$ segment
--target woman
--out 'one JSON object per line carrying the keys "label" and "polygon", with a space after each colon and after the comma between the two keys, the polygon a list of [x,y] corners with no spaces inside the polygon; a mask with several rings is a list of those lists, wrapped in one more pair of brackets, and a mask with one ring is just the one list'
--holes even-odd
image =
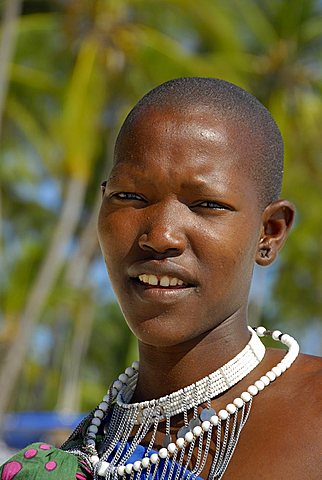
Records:
{"label": "woman", "polygon": [[202,78],[184,78],[167,82],[148,93],[132,110],[123,124],[116,143],[113,168],[108,179],[102,186],[102,203],[98,223],[99,240],[112,284],[128,325],[139,340],[140,363],[134,363],[112,384],[104,398],[59,450],[46,445],[35,444],[25,449],[2,468],[2,479],[42,478],[87,479],[115,478],[138,479],[278,479],[320,479],[321,407],[317,386],[321,378],[321,359],[299,354],[295,339],[278,331],[272,333],[274,339],[285,344],[290,351],[265,349],[258,336],[271,334],[262,327],[256,333],[247,327],[247,302],[254,264],[266,266],[274,261],[286,238],[294,218],[294,206],[286,200],[279,199],[283,167],[283,145],[279,130],[269,113],[255,98],[240,88],[221,80]]}

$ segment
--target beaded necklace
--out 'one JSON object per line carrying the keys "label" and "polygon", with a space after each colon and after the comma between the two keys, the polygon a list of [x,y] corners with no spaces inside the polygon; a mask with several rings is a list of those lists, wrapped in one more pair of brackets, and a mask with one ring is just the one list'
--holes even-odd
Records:
{"label": "beaded necklace", "polygon": [[[160,480],[169,479],[176,480],[197,478],[205,467],[209,454],[211,442],[216,444],[208,476],[210,480],[222,478],[236,447],[241,432],[248,418],[254,397],[290,367],[299,354],[299,345],[294,338],[277,330],[270,332],[263,327],[249,328],[252,338],[240,353],[221,368],[193,384],[164,397],[145,402],[129,403],[134,392],[138,377],[139,362],[135,362],[125,370],[111,386],[101,402],[91,415],[91,422],[87,428],[83,448],[68,450],[86,462],[93,473],[94,480],[117,480],[122,479],[139,480],[142,472],[146,473],[144,478],[153,480],[158,472]],[[265,354],[265,348],[259,337],[268,335],[287,346],[288,351],[282,360],[262,377],[256,381],[223,409],[217,413],[211,405],[211,400],[236,384],[256,367],[262,360]],[[174,436],[171,428],[171,418],[179,414],[183,416],[183,425]],[[156,437],[160,423],[164,424],[163,445],[158,450],[155,446]],[[147,446],[141,459],[131,462],[131,456],[143,443]],[[106,436],[98,443],[98,431],[105,421],[104,432]],[[150,438],[148,443],[143,441],[149,432]]]}

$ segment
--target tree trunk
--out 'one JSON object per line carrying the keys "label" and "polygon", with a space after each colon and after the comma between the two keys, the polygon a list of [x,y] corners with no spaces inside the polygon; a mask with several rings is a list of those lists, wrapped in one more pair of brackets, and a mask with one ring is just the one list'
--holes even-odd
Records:
{"label": "tree trunk", "polygon": [[95,311],[95,305],[86,299],[79,307],[78,312],[78,318],[76,319],[73,337],[70,347],[66,346],[62,371],[60,392],[57,404],[56,410],[63,413],[72,413],[80,411],[80,395],[79,391],[80,375],[82,360],[87,350],[93,323]]}
{"label": "tree trunk", "polygon": [[86,190],[86,182],[76,178],[72,178],[69,183],[63,209],[46,256],[41,265],[35,280],[32,286],[22,315],[18,329],[5,357],[2,362],[2,367],[0,373],[0,425],[1,423],[1,416],[7,409],[22,367],[34,328],[43,310],[45,303],[64,262],[66,252],[66,248],[70,242],[82,211],[83,203]]}
{"label": "tree trunk", "polygon": [[17,20],[21,10],[22,0],[7,0],[4,7],[4,11],[2,23],[2,32],[0,44],[0,138],[1,136],[2,124],[4,105],[7,93],[8,83],[8,70],[14,53],[17,25]]}
{"label": "tree trunk", "polygon": [[[58,395],[56,410],[64,412],[70,412],[77,411],[80,405],[79,390],[79,379],[82,361],[86,353],[93,323],[94,315],[94,305],[88,301],[85,315],[79,312],[79,316],[74,323],[74,328],[71,346],[66,348],[63,360],[61,380]],[[89,220],[81,236],[78,248],[74,255],[70,261],[65,274],[66,283],[74,289],[79,289],[85,281],[91,261],[98,247],[98,242],[96,233],[96,225],[99,206],[101,202],[101,193],[99,195],[93,209]],[[67,314],[65,318],[69,318]],[[81,310],[84,310],[82,306]]]}
{"label": "tree trunk", "polygon": [[[8,74],[10,63],[11,63],[15,48],[15,44],[17,25],[17,20],[19,16],[22,4],[22,0],[7,0],[3,8],[2,29],[2,33],[0,43],[0,141],[2,134],[2,128],[5,100],[7,95],[8,83]],[[0,263],[0,267],[1,271],[4,271],[4,267],[3,263],[5,258],[3,241],[2,220],[2,201],[1,188],[0,190]]]}

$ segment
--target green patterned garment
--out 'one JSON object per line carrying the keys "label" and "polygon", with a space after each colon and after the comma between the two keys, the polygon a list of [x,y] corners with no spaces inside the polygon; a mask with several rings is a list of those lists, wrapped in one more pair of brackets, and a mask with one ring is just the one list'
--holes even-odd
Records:
{"label": "green patterned garment", "polygon": [[0,469],[0,479],[5,480],[91,480],[92,476],[85,466],[79,461],[77,457],[57,448],[44,443],[34,443],[19,452],[4,464]]}
{"label": "green patterned garment", "polygon": [[[46,443],[33,443],[20,451],[0,467],[0,480],[92,480],[93,477],[87,466],[76,456],[69,453],[63,450],[52,446]],[[79,426],[63,446],[65,450],[79,447],[82,443],[82,439],[90,420],[90,416],[84,418]]]}
{"label": "green patterned garment", "polygon": [[[76,455],[67,452],[68,450],[79,451],[83,443],[83,439],[91,419],[91,415],[83,419],[83,420],[70,437],[63,445],[60,449],[44,443],[34,443],[19,452],[0,467],[0,480],[93,480],[93,474],[85,463]],[[168,478],[168,473],[173,479],[173,476],[181,480],[191,478],[191,472],[167,460],[161,460],[150,472],[144,471],[133,472],[125,477],[134,480],[160,480]],[[138,445],[136,449],[132,452],[126,463],[132,463],[143,458],[146,454],[148,446]],[[103,430],[96,435],[99,442],[103,437]],[[131,448],[131,444],[127,443],[125,447],[125,451]],[[193,475],[194,480],[203,480],[201,477]],[[154,450],[150,450],[149,454],[158,453]],[[163,468],[167,470],[163,474]],[[182,470],[180,475],[178,469]],[[115,448],[118,449],[118,443]]]}

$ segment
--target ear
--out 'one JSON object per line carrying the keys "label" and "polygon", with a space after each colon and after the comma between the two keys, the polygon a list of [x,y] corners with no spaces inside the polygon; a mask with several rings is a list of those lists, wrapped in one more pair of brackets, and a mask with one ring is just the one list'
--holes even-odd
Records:
{"label": "ear", "polygon": [[262,266],[270,265],[275,259],[279,251],[282,247],[286,239],[293,222],[295,214],[295,206],[290,202],[286,200],[279,200],[274,202],[273,202],[266,207],[262,215],[262,228],[256,256],[256,263]]}

